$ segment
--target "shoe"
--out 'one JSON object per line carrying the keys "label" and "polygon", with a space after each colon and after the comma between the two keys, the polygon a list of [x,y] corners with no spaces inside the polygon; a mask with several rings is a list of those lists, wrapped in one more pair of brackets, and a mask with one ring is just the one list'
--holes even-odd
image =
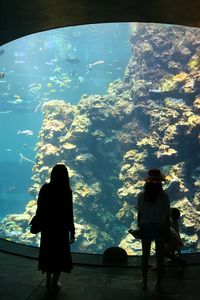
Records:
{"label": "shoe", "polygon": [[185,267],[186,261],[182,259],[179,261],[179,263],[182,269],[186,268]]}
{"label": "shoe", "polygon": [[51,285],[51,291],[54,293],[56,293],[61,289],[62,285],[60,282],[57,282],[56,285],[54,284]]}
{"label": "shoe", "polygon": [[48,289],[52,288],[51,287],[51,284],[50,283],[46,283],[45,287]]}
{"label": "shoe", "polygon": [[56,290],[60,290],[62,286],[63,285],[59,282],[58,281],[55,287]]}
{"label": "shoe", "polygon": [[160,293],[164,293],[162,289],[161,284],[160,284],[156,282],[155,281],[154,288],[155,292]]}
{"label": "shoe", "polygon": [[148,287],[146,282],[145,284],[142,279],[139,283],[143,291],[147,291]]}

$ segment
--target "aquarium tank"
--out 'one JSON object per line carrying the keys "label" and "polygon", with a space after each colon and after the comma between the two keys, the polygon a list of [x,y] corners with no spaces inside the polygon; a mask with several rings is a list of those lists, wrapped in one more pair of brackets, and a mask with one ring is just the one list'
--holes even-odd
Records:
{"label": "aquarium tank", "polygon": [[72,246],[73,252],[100,254],[108,247],[117,246],[125,249],[128,255],[141,255],[141,242],[128,233],[128,229],[137,223],[137,195],[143,188],[148,168],[160,168],[166,177],[164,188],[169,195],[171,207],[178,207],[181,213],[180,224],[180,233],[184,244],[183,253],[192,253],[200,251],[200,166],[199,162],[200,150],[199,144],[200,106],[200,29],[175,25],[135,23],[110,23],[104,24],[86,25],[56,29],[30,35],[11,42],[0,47],[0,134],[1,138],[0,157],[0,238],[27,245],[38,246],[40,237],[30,233],[29,222],[35,213],[38,193],[42,185],[48,181],[52,167],[58,163],[63,163],[68,167],[73,194],[76,241]]}

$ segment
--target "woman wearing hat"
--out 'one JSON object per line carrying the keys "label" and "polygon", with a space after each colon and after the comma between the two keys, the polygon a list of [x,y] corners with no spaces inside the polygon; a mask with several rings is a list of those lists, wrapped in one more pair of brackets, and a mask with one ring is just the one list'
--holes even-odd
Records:
{"label": "woman wearing hat", "polygon": [[142,288],[147,291],[148,260],[150,255],[151,243],[154,239],[155,244],[157,267],[157,279],[155,284],[155,288],[159,293],[161,290],[161,284],[163,269],[163,264],[165,244],[169,237],[170,223],[170,204],[169,199],[167,193],[163,190],[162,185],[162,181],[165,181],[164,177],[159,169],[151,169],[148,171],[148,175],[145,179],[144,191],[139,194],[138,199],[138,225],[141,230],[142,236],[142,260],[141,264],[142,272]]}

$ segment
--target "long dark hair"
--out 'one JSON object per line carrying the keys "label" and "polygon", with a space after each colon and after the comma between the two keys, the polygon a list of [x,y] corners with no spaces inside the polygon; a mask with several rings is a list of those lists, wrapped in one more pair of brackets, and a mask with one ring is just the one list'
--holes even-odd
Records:
{"label": "long dark hair", "polygon": [[159,194],[163,191],[162,184],[161,182],[146,182],[144,188],[144,197],[145,201],[154,202],[155,202]]}
{"label": "long dark hair", "polygon": [[50,183],[54,185],[54,184],[60,186],[58,187],[62,186],[67,189],[71,190],[70,184],[68,171],[66,166],[63,164],[58,164],[54,166],[51,172],[50,179]]}

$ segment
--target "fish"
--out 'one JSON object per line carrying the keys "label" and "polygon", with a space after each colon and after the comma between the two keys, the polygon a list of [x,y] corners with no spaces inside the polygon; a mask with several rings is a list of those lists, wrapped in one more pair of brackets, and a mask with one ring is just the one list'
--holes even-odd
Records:
{"label": "fish", "polygon": [[49,62],[44,63],[47,65],[54,66],[55,64],[55,63],[51,61]]}
{"label": "fish", "polygon": [[1,79],[4,78],[5,74],[4,72],[0,72],[0,77]]}
{"label": "fish", "polygon": [[14,186],[10,186],[9,188],[9,192],[11,192],[15,191],[15,187]]}
{"label": "fish", "polygon": [[20,160],[20,165],[23,159],[24,160],[32,163],[35,164],[35,162],[28,158],[27,158],[20,153],[19,152]]}
{"label": "fish", "polygon": [[104,60],[97,60],[99,61],[95,61],[94,63],[88,65],[88,69],[91,70],[94,66],[102,64],[106,63],[105,62]]}
{"label": "fish", "polygon": [[24,57],[25,55],[25,53],[23,52],[14,52],[14,56],[17,57]]}
{"label": "fish", "polygon": [[19,64],[24,64],[26,62],[23,60],[15,60],[14,63]]}
{"label": "fish", "polygon": [[80,83],[83,83],[85,80],[86,79],[82,76],[79,76],[78,79]]}
{"label": "fish", "polygon": [[70,57],[66,58],[66,61],[72,64],[76,64],[80,63],[80,61],[77,57],[69,56]]}
{"label": "fish", "polygon": [[35,70],[39,70],[39,67],[38,66],[34,66],[33,69]]}
{"label": "fish", "polygon": [[23,101],[19,101],[19,99],[15,99],[17,100],[10,100],[5,102],[7,103],[14,104],[14,105],[19,103]]}
{"label": "fish", "polygon": [[34,83],[30,85],[29,84],[30,90],[30,92],[35,93],[37,93],[42,87],[42,85],[40,84]]}
{"label": "fish", "polygon": [[20,98],[17,98],[15,101],[15,103],[20,103],[24,101]]}
{"label": "fish", "polygon": [[152,93],[159,94],[163,93],[163,91],[158,89],[149,89],[149,93]]}
{"label": "fish", "polygon": [[5,50],[3,49],[0,50],[0,55],[3,55],[5,52]]}
{"label": "fish", "polygon": [[7,101],[7,103],[13,104],[17,104],[22,102],[24,101],[20,98],[16,98],[18,99],[12,100]]}
{"label": "fish", "polygon": [[81,32],[79,31],[75,31],[71,33],[70,32],[70,36],[73,38],[78,39],[81,34]]}
{"label": "fish", "polygon": [[173,102],[176,103],[180,103],[184,104],[185,102],[183,99],[179,98],[173,98],[169,97],[168,99]]}
{"label": "fish", "polygon": [[61,72],[61,67],[57,67],[52,71],[55,72]]}
{"label": "fish", "polygon": [[60,81],[61,80],[57,80],[55,81],[58,86],[61,87],[66,86],[68,83]]}
{"label": "fish", "polygon": [[51,81],[53,81],[58,77],[54,76],[50,76],[49,79]]}
{"label": "fish", "polygon": [[31,83],[33,84],[29,84],[28,87],[30,87],[30,88],[36,85],[34,84],[36,83]]}
{"label": "fish", "polygon": [[58,59],[54,58],[56,59],[51,59],[51,62],[55,62],[54,63],[58,62]]}
{"label": "fish", "polygon": [[28,136],[33,135],[33,131],[29,130],[19,130],[18,129],[17,134],[23,134]]}
{"label": "fish", "polygon": [[35,112],[37,112],[40,107],[41,107],[42,103],[41,101],[36,107],[34,111]]}
{"label": "fish", "polygon": [[0,114],[8,114],[12,112],[13,111],[0,111]]}

